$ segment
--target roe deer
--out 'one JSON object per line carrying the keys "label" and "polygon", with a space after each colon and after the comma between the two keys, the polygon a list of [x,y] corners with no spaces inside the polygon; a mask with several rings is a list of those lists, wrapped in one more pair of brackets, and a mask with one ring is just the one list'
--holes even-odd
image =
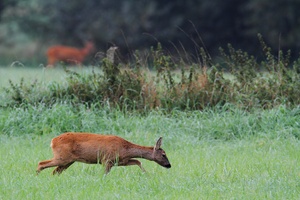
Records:
{"label": "roe deer", "polygon": [[54,64],[59,61],[62,61],[70,63],[75,63],[80,65],[88,54],[89,54],[94,50],[94,46],[92,42],[87,42],[84,48],[80,49],[74,47],[62,46],[60,45],[49,47],[47,51],[48,62],[48,66],[54,67],[53,66]]}
{"label": "roe deer", "polygon": [[52,139],[51,146],[54,156],[51,160],[42,161],[38,163],[37,173],[46,168],[57,166],[54,170],[53,174],[60,174],[76,161],[91,164],[95,164],[99,163],[105,165],[105,174],[109,173],[113,165],[120,166],[138,165],[145,173],[145,170],[142,166],[141,162],[132,158],[142,158],[153,161],[166,168],[172,168],[164,150],[160,148],[162,141],[162,137],[159,138],[154,147],[148,147],[134,144],[120,137],[112,135],[104,135],[88,133],[79,133],[67,132],[69,133],[64,133]]}

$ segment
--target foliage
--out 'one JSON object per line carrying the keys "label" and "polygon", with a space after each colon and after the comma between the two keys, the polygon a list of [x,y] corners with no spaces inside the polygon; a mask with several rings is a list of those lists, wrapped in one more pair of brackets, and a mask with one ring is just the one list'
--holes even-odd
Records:
{"label": "foliage", "polygon": [[[157,108],[161,108],[170,111],[175,109],[182,110],[201,110],[228,104],[232,104],[243,109],[261,108],[265,109],[283,105],[294,107],[300,103],[299,97],[300,93],[300,58],[292,63],[289,50],[285,56],[282,51],[278,51],[278,57],[272,54],[271,48],[267,46],[261,35],[258,35],[265,57],[265,61],[259,62],[254,57],[243,51],[234,49],[232,45],[228,44],[228,50],[220,49],[222,60],[218,63],[213,63],[201,49],[200,63],[186,63],[181,59],[175,59],[163,49],[159,43],[156,48],[151,47],[151,54],[146,61],[139,62],[143,59],[138,53],[134,54],[135,61],[131,64],[126,65],[112,61],[107,58],[102,59],[101,64],[103,73],[93,71],[89,74],[80,74],[68,69],[64,70],[67,74],[67,82],[66,86],[53,82],[46,87],[40,87],[37,81],[29,85],[24,84],[24,79],[18,84],[10,83],[10,87],[5,89],[11,101],[11,106],[26,104],[33,104],[44,103],[49,106],[56,102],[69,102],[75,105],[84,104],[91,105],[96,104],[102,107],[107,105],[119,108],[125,111],[130,110],[146,111]],[[148,70],[147,62],[154,66],[155,75]],[[224,73],[223,69],[229,70],[230,78],[226,77],[228,73]],[[141,63],[147,65],[142,67]],[[181,73],[177,72],[180,68]]]}
{"label": "foliage", "polygon": [[36,80],[32,83],[29,85],[24,84],[24,78],[21,78],[20,83],[21,84],[15,84],[10,80],[9,79],[10,88],[6,88],[5,91],[6,93],[11,94],[11,100],[15,103],[13,104],[17,104],[21,105],[24,104],[24,105],[33,103],[33,104],[41,102],[41,99],[43,95],[42,93],[43,93],[38,86],[39,85],[37,81]]}
{"label": "foliage", "polygon": [[247,53],[240,50],[236,50],[230,45],[228,45],[228,54],[221,48],[221,53],[225,59],[225,64],[234,76],[234,82],[233,80],[232,90],[234,98],[232,102],[238,105],[239,104],[243,107],[250,108],[254,107],[271,108],[282,104],[291,105],[298,105],[300,101],[295,95],[299,95],[300,82],[298,81],[300,77],[299,71],[300,67],[299,62],[296,60],[291,68],[290,52],[289,50],[285,56],[281,49],[278,53],[278,57],[272,54],[271,48],[267,46],[260,34],[258,36],[264,52],[265,61],[259,62],[252,56],[249,56]]}
{"label": "foliage", "polygon": [[[300,5],[298,1],[275,0],[247,0],[243,1],[233,0],[224,1],[220,0],[211,1],[207,0],[200,1],[192,0],[187,2],[178,0],[170,1],[153,0],[149,1],[143,0],[137,1],[106,1],[102,0],[76,1],[71,2],[55,0],[50,1],[42,0],[30,0],[26,1],[6,0],[0,4],[0,12],[1,22],[0,27],[1,33],[0,38],[1,42],[11,41],[10,44],[6,44],[5,49],[9,49],[21,42],[17,38],[26,34],[31,37],[32,41],[38,44],[34,53],[27,55],[28,59],[40,52],[41,49],[57,43],[66,45],[81,46],[85,40],[93,39],[98,49],[105,49],[108,43],[116,44],[124,51],[131,53],[131,49],[141,49],[153,45],[158,41],[168,48],[175,46],[180,47],[185,46],[184,50],[193,53],[198,51],[197,47],[205,45],[212,56],[217,55],[219,46],[225,46],[228,42],[237,48],[241,48],[257,57],[261,55],[257,49],[259,45],[256,41],[256,33],[261,32],[266,38],[268,43],[275,51],[291,49],[295,58],[300,45],[294,41],[299,41],[299,19],[298,10]],[[39,53],[40,61],[43,55]],[[2,50],[4,56],[6,51]],[[15,38],[11,39],[13,34]]]}

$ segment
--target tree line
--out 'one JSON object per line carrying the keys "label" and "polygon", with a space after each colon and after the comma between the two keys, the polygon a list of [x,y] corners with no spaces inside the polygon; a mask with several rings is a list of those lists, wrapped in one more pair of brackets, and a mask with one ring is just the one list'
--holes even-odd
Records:
{"label": "tree line", "polygon": [[[0,25],[16,30],[21,34],[26,34],[30,39],[46,45],[58,43],[68,45],[80,46],[87,40],[93,40],[99,49],[106,49],[112,45],[116,45],[129,52],[138,49],[148,48],[158,42],[162,43],[164,47],[186,52],[197,53],[198,46],[204,47],[212,55],[217,55],[219,47],[223,47],[230,43],[236,48],[240,48],[252,54],[259,56],[259,42],[257,38],[257,33],[261,33],[268,44],[275,51],[292,49],[292,56],[298,56],[300,44],[300,17],[297,13],[300,7],[300,1],[294,0],[247,0],[243,1],[235,0],[217,0],[213,1],[207,0],[190,0],[186,1],[178,0],[151,0],[127,1],[117,0],[113,1],[95,0],[84,1],[36,0],[19,1],[15,0],[5,0],[0,2]],[[4,35],[0,40],[5,40]]]}

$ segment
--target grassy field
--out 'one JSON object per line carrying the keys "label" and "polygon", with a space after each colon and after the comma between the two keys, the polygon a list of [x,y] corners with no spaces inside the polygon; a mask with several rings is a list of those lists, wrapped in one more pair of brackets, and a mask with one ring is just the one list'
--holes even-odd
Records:
{"label": "grassy field", "polygon": [[[292,139],[282,140],[241,140],[232,142],[183,140],[174,144],[165,137],[164,146],[172,165],[171,169],[167,170],[151,162],[143,161],[143,164],[147,171],[144,175],[138,167],[115,167],[108,176],[104,176],[102,166],[76,163],[60,176],[51,176],[51,169],[43,171],[40,175],[36,176],[35,171],[38,161],[52,157],[49,146],[50,136],[31,137],[11,137],[1,136],[1,147],[2,159],[1,166],[2,170],[0,191],[1,199],[93,199],[101,197],[101,199],[209,199],[299,199],[300,195],[299,172],[299,142]],[[143,143],[147,145],[154,142],[154,138]],[[143,140],[132,137],[131,140]]]}
{"label": "grassy field", "polygon": [[[10,80],[15,83],[19,83],[21,78],[24,78],[25,81],[29,83],[35,80],[42,83],[46,84],[53,81],[60,82],[60,83],[65,81],[66,75],[63,68],[62,67],[58,67],[54,69],[52,68],[46,68],[42,66],[36,68],[32,68],[21,66],[0,67],[0,87],[1,85],[0,92],[2,89],[2,87],[6,87],[10,85],[8,81]],[[88,73],[92,71],[93,70],[99,70],[98,68],[86,67],[68,67],[71,69],[79,73]]]}
{"label": "grassy field", "polygon": [[[89,108],[81,106],[75,108],[69,105],[55,104],[51,109],[42,105],[19,108],[0,108],[0,150],[1,154],[0,193],[0,199],[122,199],[300,199],[300,145],[298,139],[300,135],[300,107],[290,110],[283,106],[270,110],[247,112],[228,106],[221,109],[190,112],[173,111],[167,115],[159,111],[153,111],[144,116],[137,114],[125,114],[117,110]],[[172,169],[165,169],[153,162],[141,160],[148,173],[144,173],[137,167],[114,167],[106,177],[102,166],[76,163],[59,176],[51,176],[52,169],[46,169],[37,176],[35,172],[38,162],[53,157],[49,146],[52,137],[67,131],[83,131],[118,135],[136,143],[149,146],[154,145],[159,136],[163,137],[163,148],[166,152],[172,165]],[[43,77],[44,81],[63,80],[64,75],[62,69],[53,69],[49,72],[38,69],[23,69],[22,73],[16,68],[0,69],[1,86],[6,86],[8,78],[13,77],[17,80],[24,75],[30,80],[36,77]]]}

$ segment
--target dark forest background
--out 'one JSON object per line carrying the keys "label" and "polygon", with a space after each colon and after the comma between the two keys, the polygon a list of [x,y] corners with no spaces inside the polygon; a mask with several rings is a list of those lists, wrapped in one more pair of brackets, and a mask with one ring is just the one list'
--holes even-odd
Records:
{"label": "dark forest background", "polygon": [[141,50],[148,49],[159,41],[168,50],[184,51],[195,54],[199,48],[204,46],[212,57],[219,55],[218,47],[226,47],[229,42],[234,48],[243,50],[257,57],[261,56],[261,48],[256,34],[261,33],[265,41],[275,52],[281,49],[285,51],[289,49],[293,51],[291,56],[298,57],[300,48],[300,16],[299,12],[300,6],[300,0],[226,0],[183,0],[116,0],[112,1],[98,0],[76,0],[72,1],[52,0],[1,0],[0,5],[0,64],[8,64],[16,60],[26,63],[45,63],[45,49],[54,44],[61,44],[81,47],[86,40],[93,40],[99,51],[104,51],[112,45],[116,45],[120,47],[124,54],[129,54],[137,49]]}

